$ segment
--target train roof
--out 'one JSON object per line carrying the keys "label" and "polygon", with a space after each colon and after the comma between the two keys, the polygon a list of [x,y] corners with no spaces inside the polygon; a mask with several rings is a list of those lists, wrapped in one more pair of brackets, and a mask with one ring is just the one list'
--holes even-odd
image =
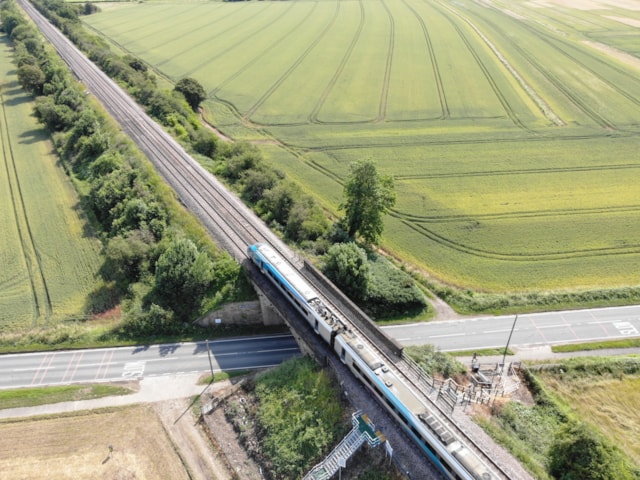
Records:
{"label": "train roof", "polygon": [[306,301],[309,302],[319,296],[317,294],[313,289],[290,264],[285,261],[273,248],[266,244],[256,244],[255,247],[265,258],[280,274],[287,283]]}

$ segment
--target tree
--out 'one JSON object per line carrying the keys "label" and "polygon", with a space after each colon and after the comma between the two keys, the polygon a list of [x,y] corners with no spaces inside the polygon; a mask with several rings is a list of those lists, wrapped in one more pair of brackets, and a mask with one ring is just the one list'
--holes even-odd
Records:
{"label": "tree", "polygon": [[344,188],[345,202],[339,206],[345,213],[344,221],[349,235],[352,239],[358,234],[367,242],[375,244],[378,240],[384,228],[383,219],[383,214],[395,205],[396,198],[394,188],[394,181],[392,177],[379,175],[374,164],[371,160],[362,160],[352,164],[350,176]]}
{"label": "tree", "polygon": [[18,68],[17,73],[19,82],[24,89],[37,95],[41,95],[45,79],[45,75],[37,65],[32,65],[26,64]]}
{"label": "tree", "polygon": [[18,12],[6,11],[2,11],[2,29],[7,35],[11,35],[14,28],[21,24],[25,23],[24,19],[20,15]]}
{"label": "tree", "polygon": [[190,239],[177,239],[172,241],[168,248],[158,259],[156,263],[156,290],[160,303],[173,309],[178,317],[184,318],[200,304],[202,297],[214,280],[214,264],[205,252],[199,252],[195,244]]}
{"label": "tree", "polygon": [[53,132],[59,131],[63,131],[71,127],[76,118],[76,114],[72,109],[65,105],[55,103],[53,99],[49,96],[44,96],[36,98],[36,104],[34,110],[36,116],[41,123],[42,123]]}
{"label": "tree", "polygon": [[173,89],[183,94],[187,102],[194,111],[197,111],[200,104],[207,96],[205,91],[201,84],[196,80],[188,77],[179,80]]}
{"label": "tree", "polygon": [[200,129],[194,132],[192,144],[195,151],[201,154],[213,159],[215,155],[217,148],[217,140],[215,135],[211,132],[209,132],[204,129]]}
{"label": "tree", "polygon": [[282,182],[275,185],[274,187],[263,192],[263,197],[258,203],[258,209],[262,214],[261,216],[267,221],[274,221],[282,226],[286,225],[291,210],[300,194],[297,185],[290,183]]}
{"label": "tree", "polygon": [[323,271],[346,295],[355,300],[365,299],[367,297],[369,286],[371,282],[371,275],[366,252],[352,241],[351,243],[337,244],[329,249],[325,257]]}
{"label": "tree", "polygon": [[549,472],[558,480],[633,480],[633,475],[630,468],[622,455],[617,448],[585,423],[571,423],[560,430],[557,434],[553,444],[550,448],[550,457]]}
{"label": "tree", "polygon": [[146,241],[140,231],[135,232],[131,232],[126,236],[116,236],[109,240],[106,250],[106,259],[105,268],[109,278],[114,279],[118,284],[120,288],[125,288],[129,282],[133,282],[138,280],[141,272],[145,270],[144,263],[148,261],[148,256],[152,246]]}

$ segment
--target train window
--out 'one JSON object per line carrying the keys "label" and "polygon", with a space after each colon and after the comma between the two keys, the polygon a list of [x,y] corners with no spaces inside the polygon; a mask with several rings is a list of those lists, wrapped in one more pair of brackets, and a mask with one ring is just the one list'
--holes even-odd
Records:
{"label": "train window", "polygon": [[380,390],[377,385],[374,385],[374,389],[377,394],[382,397],[383,396],[381,391]]}
{"label": "train window", "polygon": [[320,328],[318,326],[318,319],[316,319],[316,323],[313,326],[313,328],[316,332],[317,334],[320,330]]}
{"label": "train window", "polygon": [[354,363],[353,366],[354,370],[359,374],[361,374],[361,370],[360,369],[356,363]]}
{"label": "train window", "polygon": [[345,361],[346,353],[345,349],[342,349],[340,353],[340,357],[343,362]]}

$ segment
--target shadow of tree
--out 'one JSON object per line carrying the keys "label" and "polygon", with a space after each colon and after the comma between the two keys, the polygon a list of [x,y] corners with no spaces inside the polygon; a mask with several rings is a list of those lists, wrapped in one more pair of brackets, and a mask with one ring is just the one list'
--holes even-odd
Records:
{"label": "shadow of tree", "polygon": [[180,344],[175,343],[177,344],[165,344],[160,346],[159,348],[159,352],[161,356],[166,356],[175,352],[180,346]]}

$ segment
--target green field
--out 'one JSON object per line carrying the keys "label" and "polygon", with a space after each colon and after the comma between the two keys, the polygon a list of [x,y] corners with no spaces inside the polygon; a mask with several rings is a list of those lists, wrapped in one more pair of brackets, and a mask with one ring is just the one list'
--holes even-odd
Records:
{"label": "green field", "polygon": [[0,38],[0,127],[2,160],[0,168],[0,333],[34,327],[43,327],[66,320],[84,317],[88,294],[93,288],[101,262],[100,243],[93,235],[81,211],[77,195],[60,165],[46,131],[39,126],[32,114],[33,100],[24,93],[17,81],[16,73],[11,61],[10,47],[4,36]]}
{"label": "green field", "polygon": [[166,2],[101,4],[102,13],[83,18],[88,25],[147,63],[173,81],[189,75],[202,83],[210,96],[205,105],[211,121],[233,139],[259,142],[268,160],[303,185],[335,214],[350,163],[367,157],[376,161],[380,171],[396,176],[399,203],[388,220],[383,247],[448,283],[478,290],[513,291],[556,288],[637,285],[640,268],[640,204],[637,186],[640,180],[640,35],[640,0],[630,0],[618,6],[574,0],[552,3],[461,0],[453,3],[434,0],[373,1],[299,0],[284,2]]}

